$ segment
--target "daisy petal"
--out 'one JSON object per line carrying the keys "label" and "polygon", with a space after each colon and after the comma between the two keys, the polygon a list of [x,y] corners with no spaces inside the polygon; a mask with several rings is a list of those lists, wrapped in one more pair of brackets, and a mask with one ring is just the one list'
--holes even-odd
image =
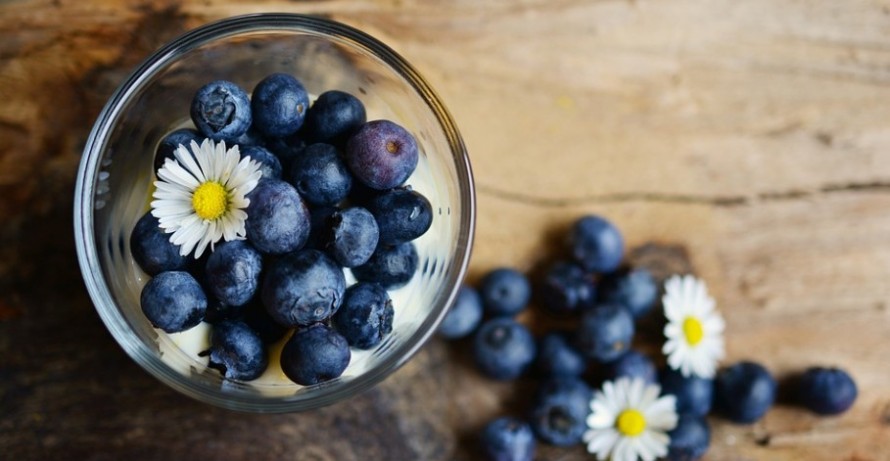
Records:
{"label": "daisy petal", "polygon": [[600,455],[598,459],[607,459],[608,454],[612,451],[612,449],[617,442],[620,436],[618,432],[613,429],[606,429],[608,430],[592,431],[588,431],[585,435],[585,440],[587,443],[587,449],[588,453]]}

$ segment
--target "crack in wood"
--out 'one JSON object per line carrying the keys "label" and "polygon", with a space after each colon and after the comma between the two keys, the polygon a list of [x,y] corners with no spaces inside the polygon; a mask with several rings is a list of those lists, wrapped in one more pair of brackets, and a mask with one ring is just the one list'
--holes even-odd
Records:
{"label": "crack in wood", "polygon": [[762,192],[751,196],[736,195],[714,196],[652,192],[624,192],[572,197],[542,197],[527,193],[509,190],[485,184],[476,184],[476,189],[479,194],[493,197],[505,201],[545,208],[560,208],[593,204],[609,204],[638,202],[645,203],[684,204],[723,207],[749,206],[757,203],[781,201],[808,200],[816,199],[820,196],[838,193],[850,193],[871,192],[886,193],[890,192],[890,180],[880,181],[827,184],[811,190],[795,189]]}

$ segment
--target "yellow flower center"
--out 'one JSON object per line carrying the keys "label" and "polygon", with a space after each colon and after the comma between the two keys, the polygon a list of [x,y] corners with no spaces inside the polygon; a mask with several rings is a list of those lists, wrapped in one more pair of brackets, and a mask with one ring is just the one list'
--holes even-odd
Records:
{"label": "yellow flower center", "polygon": [[696,317],[687,317],[683,323],[683,330],[687,343],[692,346],[696,345],[703,339],[704,333],[701,322]]}
{"label": "yellow flower center", "polygon": [[228,207],[228,196],[226,190],[220,183],[213,181],[208,181],[197,187],[192,196],[192,205],[198,217],[207,220],[215,220],[222,216],[226,211]]}
{"label": "yellow flower center", "polygon": [[616,428],[623,436],[632,437],[640,435],[646,429],[646,421],[644,415],[638,411],[633,409],[629,409],[621,412],[618,417],[616,423]]}

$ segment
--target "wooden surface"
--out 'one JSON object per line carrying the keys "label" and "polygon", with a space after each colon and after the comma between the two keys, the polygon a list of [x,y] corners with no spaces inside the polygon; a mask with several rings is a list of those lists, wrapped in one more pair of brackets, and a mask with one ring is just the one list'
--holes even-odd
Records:
{"label": "wooden surface", "polygon": [[[862,392],[853,410],[839,418],[821,418],[781,405],[754,426],[733,426],[715,418],[710,460],[890,460],[890,33],[890,2],[875,0],[570,0],[245,2],[237,1],[0,0],[0,329],[0,459],[189,459],[429,460],[475,459],[474,435],[489,418],[525,408],[532,384],[496,384],[479,377],[465,359],[466,351],[435,339],[410,363],[374,390],[338,405],[305,414],[269,416],[237,414],[198,404],[167,389],[130,361],[102,326],[81,283],[71,235],[71,194],[81,147],[104,101],[133,67],[162,43],[188,29],[214,19],[247,12],[284,11],[321,14],[369,31],[412,61],[439,92],[461,127],[475,169],[479,212],[471,279],[499,264],[531,270],[553,250],[555,237],[574,218],[590,211],[608,216],[620,226],[640,260],[691,268],[708,282],[727,320],[728,358],[760,360],[780,377],[814,364],[840,364],[855,376]],[[541,448],[538,459],[587,460],[582,448]]]}

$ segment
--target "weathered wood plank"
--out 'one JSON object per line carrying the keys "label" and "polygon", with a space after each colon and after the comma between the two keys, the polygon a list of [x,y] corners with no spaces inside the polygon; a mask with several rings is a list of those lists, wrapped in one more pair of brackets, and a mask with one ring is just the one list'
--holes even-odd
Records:
{"label": "weathered wood plank", "polygon": [[[690,267],[707,280],[728,321],[729,360],[754,357],[781,377],[814,363],[841,364],[856,376],[862,393],[854,409],[840,418],[821,418],[781,405],[754,426],[734,426],[716,419],[710,460],[889,460],[890,431],[890,284],[890,127],[890,3],[878,0],[722,0],[470,1],[397,0],[308,2],[208,0],[202,1],[0,0],[0,232],[0,445],[10,459],[80,458],[85,459],[164,459],[197,456],[224,459],[473,459],[475,433],[491,416],[524,411],[533,382],[493,383],[475,374],[463,347],[434,341],[412,362],[374,391],[333,407],[306,414],[274,416],[233,414],[194,403],[162,387],[128,360],[100,326],[81,284],[69,235],[70,193],[81,146],[106,97],[137,63],[158,46],[191,27],[234,14],[277,10],[321,14],[370,31],[402,53],[431,81],[457,119],[470,150],[478,185],[479,217],[471,280],[494,266],[509,265],[531,270],[555,252],[561,231],[579,214],[595,212],[609,216],[623,229],[632,247],[670,248],[668,265]],[[582,449],[544,448],[540,459],[587,459]]]}

